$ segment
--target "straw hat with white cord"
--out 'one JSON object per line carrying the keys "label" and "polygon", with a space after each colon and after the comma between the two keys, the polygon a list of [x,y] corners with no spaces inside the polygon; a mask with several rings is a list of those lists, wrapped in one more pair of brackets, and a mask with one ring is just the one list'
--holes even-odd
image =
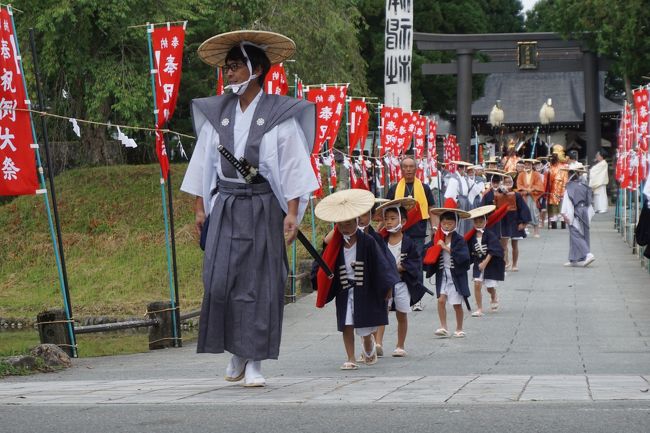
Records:
{"label": "straw hat with white cord", "polygon": [[228,53],[234,46],[249,45],[256,46],[265,52],[271,64],[275,64],[280,63],[289,58],[296,52],[296,46],[293,40],[281,34],[272,32],[255,30],[239,30],[220,34],[212,37],[203,42],[198,49],[198,54],[202,61],[212,66],[221,67],[225,65],[225,60]]}
{"label": "straw hat with white cord", "polygon": [[349,189],[336,192],[325,197],[315,208],[315,215],[320,219],[327,222],[336,223],[355,219],[371,210],[375,202],[375,197],[371,192],[361,189]]}
{"label": "straw hat with white cord", "polygon": [[496,205],[486,205],[484,206],[478,207],[469,211],[470,217],[469,215],[469,219],[472,219],[484,216],[492,212],[496,209]]}

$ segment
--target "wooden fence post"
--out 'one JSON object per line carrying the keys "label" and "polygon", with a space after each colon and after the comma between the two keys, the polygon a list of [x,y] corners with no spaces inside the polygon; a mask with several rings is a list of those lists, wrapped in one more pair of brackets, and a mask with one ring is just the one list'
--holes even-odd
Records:
{"label": "wooden fence post", "polygon": [[160,301],[149,303],[147,309],[147,317],[158,321],[158,325],[152,326],[149,329],[149,349],[152,350],[165,348],[174,346],[173,325],[173,320],[172,316],[174,313],[170,302]]}
{"label": "wooden fence post", "polygon": [[45,310],[37,315],[37,320],[39,336],[41,344],[54,344],[58,346],[67,353],[70,357],[74,357],[74,352],[68,331],[65,313],[62,309]]}

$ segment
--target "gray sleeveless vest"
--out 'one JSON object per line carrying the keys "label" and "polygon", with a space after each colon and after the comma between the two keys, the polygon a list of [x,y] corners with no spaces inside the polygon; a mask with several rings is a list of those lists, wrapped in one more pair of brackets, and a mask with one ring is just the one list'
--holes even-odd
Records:
{"label": "gray sleeveless vest", "polygon": [[[247,161],[254,167],[259,167],[259,150],[262,138],[269,131],[284,121],[293,117],[297,120],[304,132],[308,145],[308,153],[310,153],[314,143],[316,117],[314,104],[304,100],[276,95],[270,95],[263,93],[256,107],[251,124],[244,155]],[[238,96],[233,94],[222,95],[196,99],[192,100],[192,110],[195,132],[197,136],[203,124],[197,124],[197,112],[201,113],[219,134],[219,142],[234,155],[234,124],[237,104],[239,100]],[[221,158],[221,168],[224,175],[229,178],[237,178],[237,171],[225,158]]]}

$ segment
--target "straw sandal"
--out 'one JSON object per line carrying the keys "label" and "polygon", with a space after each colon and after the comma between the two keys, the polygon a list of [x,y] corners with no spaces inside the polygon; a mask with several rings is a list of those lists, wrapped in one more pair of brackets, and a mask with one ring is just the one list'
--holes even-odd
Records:
{"label": "straw sandal", "polygon": [[358,370],[359,367],[358,366],[356,363],[347,361],[348,362],[344,362],[340,368],[342,370]]}

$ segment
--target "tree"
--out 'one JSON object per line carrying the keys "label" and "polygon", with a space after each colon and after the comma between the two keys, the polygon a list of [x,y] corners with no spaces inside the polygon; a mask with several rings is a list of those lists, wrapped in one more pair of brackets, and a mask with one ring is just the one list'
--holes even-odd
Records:
{"label": "tree", "polygon": [[555,31],[567,38],[582,39],[601,55],[610,58],[614,63],[610,72],[623,78],[626,95],[631,98],[631,85],[642,82],[642,77],[650,72],[650,39],[647,34],[650,24],[650,9],[645,0],[631,0],[613,3],[605,0],[542,0],[528,13],[526,25],[529,30],[540,30]]}

